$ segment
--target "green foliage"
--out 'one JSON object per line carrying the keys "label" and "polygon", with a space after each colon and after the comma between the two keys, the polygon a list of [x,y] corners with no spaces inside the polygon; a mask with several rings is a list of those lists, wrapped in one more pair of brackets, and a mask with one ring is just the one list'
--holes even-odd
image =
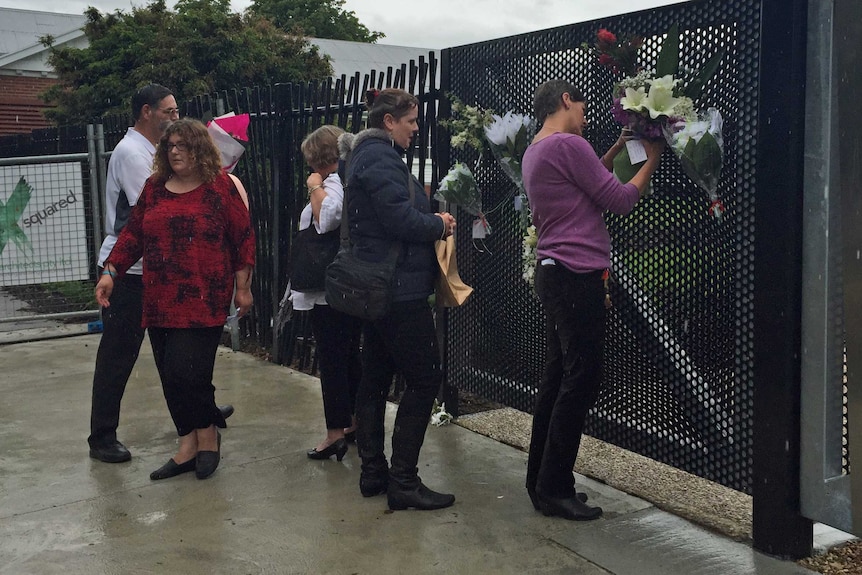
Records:
{"label": "green foliage", "polygon": [[693,80],[686,85],[683,94],[696,102],[699,98],[706,83],[714,76],[718,69],[725,52],[721,50],[713,56],[695,76]]}
{"label": "green foliage", "polygon": [[200,94],[221,90],[285,82],[303,82],[324,78],[332,72],[328,59],[302,37],[286,35],[267,20],[250,13],[243,15],[230,12],[229,0],[178,0],[175,11],[168,10],[164,0],[155,0],[145,7],[103,14],[91,7],[85,13],[87,20],[84,30],[89,42],[88,48],[55,48],[50,37],[42,38],[42,43],[50,48],[49,62],[58,74],[61,83],[42,94],[45,101],[57,102],[56,108],[45,115],[56,124],[83,123],[109,113],[129,113],[128,102],[136,89],[152,81],[173,89],[179,103]]}
{"label": "green foliage", "polygon": [[291,33],[310,37],[361,42],[372,43],[385,36],[382,32],[371,32],[367,27],[360,23],[354,12],[343,10],[345,0],[254,0],[247,12],[269,19],[276,27]]}
{"label": "green foliage", "polygon": [[674,23],[668,31],[664,40],[656,65],[656,77],[660,78],[667,75],[677,76],[679,63],[679,53],[680,41],[678,24]]}

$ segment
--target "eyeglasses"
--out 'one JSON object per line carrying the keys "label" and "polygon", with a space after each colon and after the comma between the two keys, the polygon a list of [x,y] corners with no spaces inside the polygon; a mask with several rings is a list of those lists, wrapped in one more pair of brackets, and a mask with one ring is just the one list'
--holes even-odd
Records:
{"label": "eyeglasses", "polygon": [[188,151],[188,147],[186,143],[182,142],[173,143],[169,141],[166,145],[167,151],[171,152],[175,147],[178,152],[184,153]]}
{"label": "eyeglasses", "polygon": [[169,116],[173,116],[175,115],[179,116],[180,111],[179,108],[160,108],[159,111]]}

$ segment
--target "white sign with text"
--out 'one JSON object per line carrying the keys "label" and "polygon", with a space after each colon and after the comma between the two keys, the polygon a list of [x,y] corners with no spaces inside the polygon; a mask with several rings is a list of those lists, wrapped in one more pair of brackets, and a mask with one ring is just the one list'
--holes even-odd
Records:
{"label": "white sign with text", "polygon": [[34,164],[0,167],[0,285],[24,285],[88,279],[90,258],[87,243],[86,222],[80,162],[54,164]]}

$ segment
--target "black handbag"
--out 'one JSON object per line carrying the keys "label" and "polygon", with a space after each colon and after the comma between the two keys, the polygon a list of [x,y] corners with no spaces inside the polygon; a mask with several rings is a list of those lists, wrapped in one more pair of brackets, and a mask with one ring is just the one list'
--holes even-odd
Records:
{"label": "black handbag", "polygon": [[[393,242],[385,259],[380,262],[371,262],[360,259],[353,254],[350,246],[348,234],[348,211],[347,206],[348,188],[345,184],[344,206],[341,227],[341,246],[334,260],[326,269],[326,301],[332,308],[349,315],[368,321],[380,319],[388,313],[392,298],[392,284],[398,257],[401,247],[401,242]],[[408,172],[408,187],[411,206],[414,200],[414,186],[412,177]]]}
{"label": "black handbag", "polygon": [[291,248],[291,271],[290,275],[291,289],[299,292],[316,291],[321,291],[325,289],[326,267],[333,262],[340,247],[340,231],[336,229],[322,234],[318,233],[313,223],[309,227],[299,231],[294,236]]}

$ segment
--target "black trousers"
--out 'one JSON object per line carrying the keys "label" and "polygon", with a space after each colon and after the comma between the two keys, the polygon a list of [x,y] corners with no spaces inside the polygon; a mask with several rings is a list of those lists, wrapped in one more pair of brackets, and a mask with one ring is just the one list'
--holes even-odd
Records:
{"label": "black trousers", "polygon": [[349,428],[352,424],[358,387],[362,374],[360,351],[361,321],[357,318],[337,311],[326,305],[315,305],[311,312],[311,324],[316,343],[326,425],[327,429]]}
{"label": "black trousers", "polygon": [[392,437],[391,479],[409,485],[417,480],[417,462],[434,401],[442,380],[438,342],[432,313],[426,299],[412,301],[393,303],[390,312],[382,319],[364,324],[362,357],[363,373],[357,396],[358,447],[363,463],[363,471],[370,470],[377,474],[384,459],[384,420],[386,399],[396,371],[405,377],[405,389],[399,405]]}
{"label": "black trousers", "polygon": [[564,498],[575,496],[573,469],[578,453],[586,417],[589,410],[596,402],[600,388],[605,332],[606,309],[604,305],[604,287],[600,271],[578,274],[558,264],[551,266],[538,265],[535,279],[537,292],[546,315],[547,363],[535,404],[527,473],[527,486],[548,497]]}
{"label": "black trousers", "polygon": [[142,276],[128,274],[116,279],[110,299],[110,306],[101,310],[103,332],[97,352],[92,391],[90,433],[88,442],[92,448],[108,445],[116,441],[120,414],[120,408],[125,388],[139,354],[145,331],[142,327]]}
{"label": "black trousers", "polygon": [[215,402],[215,389],[212,383],[215,356],[222,334],[223,326],[202,328],[148,328],[149,336],[167,405],[179,436],[184,436],[197,429],[204,429],[214,424],[224,426],[224,419]]}

